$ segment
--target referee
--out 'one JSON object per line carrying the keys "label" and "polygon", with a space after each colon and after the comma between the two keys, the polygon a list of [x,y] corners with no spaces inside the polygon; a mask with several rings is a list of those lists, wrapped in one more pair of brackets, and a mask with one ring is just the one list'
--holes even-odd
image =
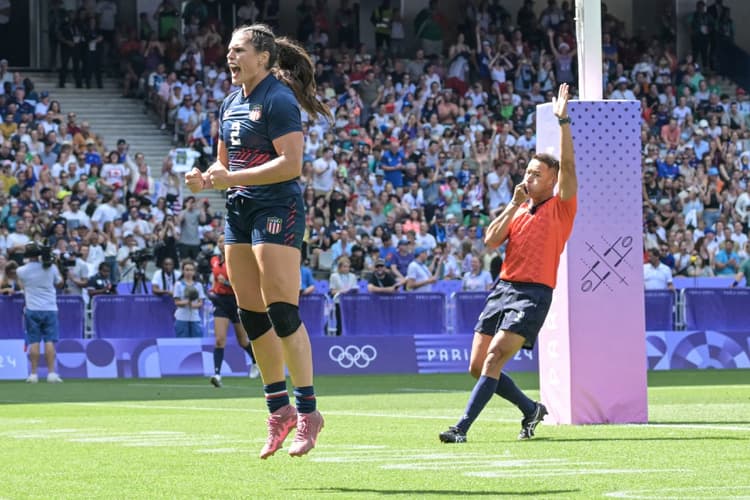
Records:
{"label": "referee", "polygon": [[55,371],[56,353],[55,344],[59,337],[58,312],[55,287],[61,288],[64,282],[58,268],[52,264],[50,249],[43,247],[36,243],[28,243],[25,248],[26,264],[17,269],[17,274],[25,297],[24,320],[26,339],[31,362],[31,373],[26,380],[27,383],[38,383],[38,377],[37,372],[40,354],[40,343],[44,341],[45,356],[48,368],[47,383],[59,383],[64,382]]}

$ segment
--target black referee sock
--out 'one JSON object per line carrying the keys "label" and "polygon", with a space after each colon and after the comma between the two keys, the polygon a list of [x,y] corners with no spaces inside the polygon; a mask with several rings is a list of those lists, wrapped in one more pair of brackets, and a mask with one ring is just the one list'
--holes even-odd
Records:
{"label": "black referee sock", "polygon": [[518,407],[525,416],[529,415],[536,409],[536,403],[523,393],[516,385],[511,377],[502,371],[495,393]]}
{"label": "black referee sock", "polygon": [[214,371],[215,375],[220,375],[221,368],[223,361],[225,348],[215,347],[213,353],[214,367]]}

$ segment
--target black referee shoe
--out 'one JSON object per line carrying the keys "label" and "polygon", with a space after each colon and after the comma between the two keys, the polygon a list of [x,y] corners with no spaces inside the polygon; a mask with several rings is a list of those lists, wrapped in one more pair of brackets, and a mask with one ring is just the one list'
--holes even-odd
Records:
{"label": "black referee shoe", "polygon": [[523,418],[522,421],[522,428],[518,436],[518,440],[526,440],[530,439],[534,436],[535,428],[544,418],[548,413],[546,407],[541,403],[537,401],[535,409],[530,415]]}
{"label": "black referee shoe", "polygon": [[451,426],[447,431],[440,433],[439,438],[441,442],[446,443],[463,443],[467,442],[466,433],[454,426]]}
{"label": "black referee shoe", "polygon": [[222,388],[221,376],[219,375],[214,375],[210,378],[210,382],[214,387],[218,388]]}

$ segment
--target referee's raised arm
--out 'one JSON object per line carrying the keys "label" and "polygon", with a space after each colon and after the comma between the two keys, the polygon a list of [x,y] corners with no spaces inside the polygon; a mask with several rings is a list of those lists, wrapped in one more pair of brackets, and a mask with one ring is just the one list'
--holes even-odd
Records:
{"label": "referee's raised arm", "polygon": [[575,169],[575,164],[574,149],[570,125],[571,121],[567,112],[567,105],[569,98],[569,89],[568,84],[564,83],[560,85],[558,97],[553,99],[553,111],[559,122],[561,129],[560,160],[560,169],[558,182],[560,199],[565,201],[577,195],[577,179]]}

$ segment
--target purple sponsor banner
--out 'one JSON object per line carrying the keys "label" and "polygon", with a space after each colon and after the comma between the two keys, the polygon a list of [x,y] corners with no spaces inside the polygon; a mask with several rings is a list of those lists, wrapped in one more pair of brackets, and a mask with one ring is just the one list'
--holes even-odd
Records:
{"label": "purple sponsor banner", "polygon": [[330,375],[405,373],[417,373],[417,366],[413,336],[391,336],[319,337],[311,337],[315,374]]}
{"label": "purple sponsor banner", "polygon": [[[414,340],[416,350],[418,373],[453,373],[458,372],[463,373],[468,372],[473,335],[415,335]],[[525,350],[520,351],[504,366],[509,372],[532,371],[538,371],[537,349],[531,351]]]}
{"label": "purple sponsor banner", "polygon": [[708,330],[706,331],[657,331],[647,332],[646,344],[649,370],[704,369],[721,369],[750,368],[750,332],[721,332]]}
{"label": "purple sponsor banner", "polygon": [[24,379],[28,376],[29,372],[27,355],[24,350],[24,340],[0,340],[0,380],[20,380]]}

